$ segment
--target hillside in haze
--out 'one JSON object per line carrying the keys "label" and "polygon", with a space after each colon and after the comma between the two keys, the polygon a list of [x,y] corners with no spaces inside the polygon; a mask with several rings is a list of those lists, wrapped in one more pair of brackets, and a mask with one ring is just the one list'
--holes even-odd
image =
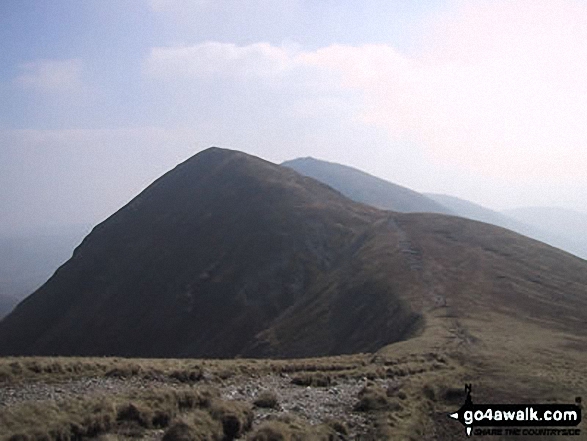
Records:
{"label": "hillside in haze", "polygon": [[282,165],[293,169],[300,173],[318,180],[330,186],[357,202],[364,203],[377,208],[407,213],[416,212],[426,212],[448,214],[487,223],[511,230],[581,257],[587,260],[587,215],[569,210],[545,209],[523,209],[501,212],[495,211],[469,201],[448,195],[428,193],[422,194],[371,175],[351,167],[310,158],[299,158],[294,160],[284,162]]}
{"label": "hillside in haze", "polygon": [[474,322],[468,330],[462,322],[494,315],[496,323],[509,322],[528,327],[537,326],[579,336],[587,317],[587,263],[545,245],[500,228],[460,218],[435,214],[405,214],[382,211],[354,202],[321,183],[285,168],[236,151],[212,148],[199,153],[163,176],[111,217],[94,228],[71,257],[39,290],[25,300],[0,324],[0,354],[123,355],[127,356],[202,357],[267,356],[295,357],[374,351],[385,345],[437,329],[434,339],[457,326],[461,340],[483,322]]}
{"label": "hillside in haze", "polygon": [[510,217],[497,211],[492,210],[475,203],[459,198],[447,195],[440,194],[426,193],[427,197],[448,208],[453,213],[458,216],[477,221],[488,223],[515,231],[521,234],[527,234],[526,230],[530,230],[529,226],[517,221]]}
{"label": "hillside in haze", "polygon": [[561,249],[587,260],[587,215],[576,211],[549,207],[520,208],[498,212],[459,198],[438,194],[425,194],[430,198],[442,204],[459,216],[503,227]]}
{"label": "hillside in haze", "polygon": [[426,196],[445,206],[459,216],[503,227],[561,249],[587,260],[587,215],[576,211],[553,207],[531,207],[506,210],[501,212],[495,211],[462,199],[451,196],[438,194],[426,194]]}
{"label": "hillside in haze", "polygon": [[[18,353],[168,356],[302,355],[313,355],[371,350],[409,335],[419,322],[419,317],[396,293],[409,288],[413,281],[398,274],[397,281],[379,275],[383,262],[372,263],[376,244],[372,242],[371,226],[387,216],[372,208],[354,203],[328,187],[290,170],[238,152],[210,148],[170,171],[114,215],[94,229],[69,260],[43,287],[23,302],[0,325],[0,353]],[[355,324],[368,317],[368,323],[358,329]],[[404,269],[399,264],[390,273]]]}
{"label": "hillside in haze", "polygon": [[0,319],[1,319],[11,311],[16,305],[18,301],[16,298],[7,295],[2,293],[0,293]]}
{"label": "hillside in haze", "polygon": [[334,163],[323,161],[308,157],[296,159],[282,163],[282,165],[291,168],[299,173],[316,179],[332,187],[351,199],[382,209],[391,210],[398,212],[427,212],[451,214],[450,210],[427,197],[417,192],[376,177],[354,168]]}
{"label": "hillside in haze", "polygon": [[572,253],[584,259],[587,259],[587,214],[572,210],[556,207],[527,207],[502,211],[504,214],[518,221],[529,225],[538,231],[538,239]]}
{"label": "hillside in haze", "polygon": [[47,281],[57,268],[72,256],[74,248],[78,245],[89,231],[89,227],[82,225],[67,225],[44,230],[0,234],[0,319],[9,312],[16,303],[30,294]]}

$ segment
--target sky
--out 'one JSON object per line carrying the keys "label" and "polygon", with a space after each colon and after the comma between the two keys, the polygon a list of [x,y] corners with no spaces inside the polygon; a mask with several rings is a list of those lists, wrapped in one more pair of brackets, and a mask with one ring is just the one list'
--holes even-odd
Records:
{"label": "sky", "polygon": [[450,194],[499,210],[527,206],[557,206],[587,212],[587,2],[566,0],[426,0],[419,1],[279,0],[1,0],[0,11],[0,232],[31,230],[55,225],[99,223],[120,208],[160,175],[206,147],[217,146],[240,150],[276,162],[308,156],[353,166],[416,191]]}

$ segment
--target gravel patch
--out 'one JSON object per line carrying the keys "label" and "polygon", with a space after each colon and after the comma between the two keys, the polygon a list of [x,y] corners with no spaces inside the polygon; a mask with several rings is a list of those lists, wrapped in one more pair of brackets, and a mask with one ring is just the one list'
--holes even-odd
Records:
{"label": "gravel patch", "polygon": [[257,425],[269,418],[294,414],[312,425],[317,425],[331,419],[345,422],[349,429],[349,435],[351,439],[357,435],[366,434],[370,422],[364,413],[354,411],[353,407],[358,402],[357,395],[366,384],[366,380],[349,379],[337,380],[336,384],[325,387],[319,387],[301,386],[293,384],[289,375],[270,374],[265,376],[255,378],[249,377],[240,378],[236,377],[227,380],[220,388],[223,398],[231,400],[240,400],[252,402],[263,392],[268,391],[275,393],[279,403],[277,409],[256,408],[253,426]]}
{"label": "gravel patch", "polygon": [[49,383],[37,382],[25,383],[0,387],[0,407],[9,406],[28,401],[39,401],[52,400],[56,401],[65,400],[82,396],[105,394],[119,394],[133,390],[140,390],[162,385],[171,386],[169,383],[164,383],[154,380],[147,380],[134,377],[126,379],[118,378],[97,377],[95,378],[87,378],[72,380],[60,383]]}

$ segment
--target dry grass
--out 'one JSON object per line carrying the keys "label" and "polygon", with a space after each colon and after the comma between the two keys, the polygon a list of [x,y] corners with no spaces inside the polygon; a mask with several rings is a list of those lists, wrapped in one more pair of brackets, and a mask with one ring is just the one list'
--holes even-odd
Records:
{"label": "dry grass", "polygon": [[277,409],[279,407],[279,403],[278,398],[275,392],[271,391],[263,391],[254,401],[253,403],[256,407],[263,408]]}
{"label": "dry grass", "polygon": [[171,420],[181,413],[191,409],[206,408],[211,405],[215,392],[208,390],[184,389],[175,390],[162,388],[135,392],[125,395],[105,395],[89,398],[77,398],[64,401],[25,402],[0,409],[0,431],[7,440],[59,440],[80,439],[86,437],[94,437],[104,433],[126,431],[140,432],[144,429],[148,429],[167,426]]}
{"label": "dry grass", "polygon": [[90,377],[107,377],[126,378],[137,377],[149,379],[173,380],[180,383],[196,383],[206,376],[213,379],[227,379],[237,375],[276,373],[292,374],[297,373],[316,373],[327,372],[331,377],[335,374],[352,376],[369,364],[370,355],[358,354],[356,355],[316,358],[297,360],[264,360],[246,359],[224,360],[162,359],[128,359],[117,357],[0,357],[0,384],[9,384],[27,381],[60,382],[58,381]]}
{"label": "dry grass", "polygon": [[[204,389],[203,384],[220,384],[228,378],[235,382],[241,377],[270,374],[289,375],[295,383],[318,387],[332,387],[337,381],[402,380],[402,388],[382,389],[386,405],[381,408],[367,404],[360,410],[367,413],[390,414],[399,422],[403,421],[407,428],[412,418],[410,412],[420,416],[418,392],[425,381],[452,373],[456,362],[448,356],[429,352],[415,353],[400,351],[392,356],[383,352],[377,355],[365,354],[297,360],[193,360],[98,358],[0,358],[0,370],[9,369],[11,376],[4,381],[16,386],[30,382],[59,382],[82,377],[154,378],[160,380],[162,385],[173,386],[123,394],[66,401],[58,406],[54,402],[28,403],[7,407],[0,410],[0,432],[26,440],[64,440],[77,436],[84,437],[110,434],[125,437],[140,436],[151,429],[162,428],[166,430],[166,440],[187,439],[195,433],[203,439],[217,440],[221,431],[223,439],[246,436],[251,439],[336,439],[337,433],[343,434],[348,430],[344,421],[325,421],[320,425],[309,426],[306,422],[294,416],[269,421],[251,429],[254,407],[279,407],[274,392],[267,391],[251,403],[228,402],[222,400],[212,391]],[[372,401],[371,388],[356,400],[368,403]],[[390,425],[382,423],[373,427],[374,438]]]}
{"label": "dry grass", "polygon": [[315,425],[316,426],[309,425],[294,416],[289,415],[278,418],[271,419],[261,424],[249,434],[246,441],[328,441],[338,439],[336,430],[331,426],[327,424]]}
{"label": "dry grass", "polygon": [[343,381],[364,381],[367,385],[350,405],[369,418],[371,425],[366,439],[432,440],[465,438],[462,427],[445,416],[463,403],[463,383],[472,381],[474,401],[479,403],[516,402],[567,402],[587,393],[585,340],[576,335],[514,320],[507,315],[487,312],[481,319],[447,317],[441,309],[427,313],[425,331],[413,339],[388,346],[376,353],[297,360],[147,360],[112,358],[0,358],[0,370],[4,383],[16,386],[30,382],[56,382],[85,377],[157,378],[165,387],[115,396],[94,397],[63,402],[24,403],[0,409],[0,431],[15,441],[58,440],[103,435],[127,437],[138,436],[156,428],[166,429],[166,440],[244,438],[251,440],[335,439],[349,430],[344,420],[328,421],[313,426],[294,415],[287,418],[273,418],[251,427],[253,415],[263,405],[274,404],[274,391],[267,391],[268,398],[258,396],[258,402],[244,403],[222,401],[213,391],[204,392],[204,384],[238,383],[239,379],[274,374],[288,376],[298,384],[328,388]]}
{"label": "dry grass", "polygon": [[161,441],[191,441],[195,440],[210,441],[218,441],[222,440],[224,435],[221,423],[217,420],[213,419],[211,415],[207,412],[202,410],[196,410],[174,421],[164,435]]}

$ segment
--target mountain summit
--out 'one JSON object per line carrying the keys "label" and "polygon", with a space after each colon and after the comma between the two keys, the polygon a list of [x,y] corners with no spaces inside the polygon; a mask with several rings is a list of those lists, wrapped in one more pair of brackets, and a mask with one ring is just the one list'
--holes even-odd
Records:
{"label": "mountain summit", "polygon": [[15,308],[0,324],[0,355],[111,355],[153,357],[224,357],[245,356],[300,357],[374,351],[388,344],[417,336],[418,344],[468,344],[484,337],[538,329],[578,337],[587,321],[587,265],[583,260],[501,228],[460,218],[430,213],[397,214],[354,202],[328,186],[289,169],[237,151],[212,148],[195,155],[154,182],[128,204],[92,230],[64,265],[39,289]]}
{"label": "mountain summit", "polygon": [[43,286],[23,302],[0,325],[0,352],[4,354],[51,354],[222,357],[241,355],[312,355],[372,350],[407,336],[419,324],[419,315],[397,296],[387,281],[382,281],[367,257],[371,226],[386,217],[379,211],[350,201],[327,186],[288,169],[236,151],[213,148],[201,152],[158,179],[131,202],[94,229],[75,251],[73,257]]}

